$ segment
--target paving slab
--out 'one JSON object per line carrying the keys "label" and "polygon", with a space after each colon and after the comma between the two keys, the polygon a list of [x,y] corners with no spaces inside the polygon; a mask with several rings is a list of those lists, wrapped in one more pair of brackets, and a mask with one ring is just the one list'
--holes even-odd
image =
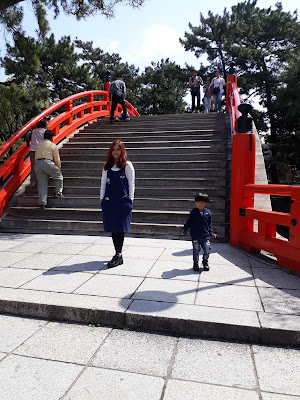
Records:
{"label": "paving slab", "polygon": [[56,244],[46,248],[41,252],[48,254],[70,254],[72,255],[80,253],[92,246],[91,245],[87,243],[56,243]]}
{"label": "paving slab", "polygon": [[123,257],[135,258],[144,259],[142,258],[149,259],[155,259],[155,260],[164,252],[164,248],[162,247],[153,247],[147,248],[149,247],[133,246],[128,246],[123,252]]}
{"label": "paving slab", "polygon": [[[83,284],[90,279],[89,274],[79,272],[75,272],[71,274],[64,274],[63,271],[45,271],[43,274],[32,280],[28,283],[23,285],[22,288],[27,289],[38,290],[51,291],[65,293],[70,293],[74,291]],[[23,270],[26,272],[31,270]],[[31,272],[36,272],[35,270]]]}
{"label": "paving slab", "polygon": [[16,355],[10,355],[0,362],[0,399],[15,399],[30,400],[34,399],[45,400],[56,400],[61,398],[84,367],[73,364],[62,363],[48,360],[44,360],[32,358],[26,358]]}
{"label": "paving slab", "polygon": [[[223,386],[219,386],[188,381],[188,382],[183,381],[175,379],[172,379],[168,381],[164,397],[164,400],[173,400],[178,399],[191,400],[200,399],[199,395],[201,394],[201,399],[210,400],[222,399],[239,400],[259,400],[258,393],[253,390],[247,390]],[[198,373],[201,374],[201,371]]]}
{"label": "paving slab", "polygon": [[69,257],[58,265],[52,268],[51,267],[51,271],[65,271],[65,273],[81,272],[92,273],[96,273],[103,269],[107,263],[107,258],[103,256],[99,257],[99,256],[77,254],[73,256]]}
{"label": "paving slab", "polygon": [[161,261],[173,261],[189,263],[192,267],[193,260],[192,262],[192,250],[190,245],[190,248],[184,249],[172,248],[166,248],[160,256],[159,259]]}
{"label": "paving slab", "polygon": [[[23,242],[19,241],[19,243],[14,242],[14,246],[7,249],[7,251],[19,253],[31,253],[33,254],[41,252],[51,247],[53,247],[53,243],[39,242],[30,242],[32,241]],[[1,247],[1,241],[0,243],[0,249]]]}
{"label": "paving slab", "polygon": [[152,300],[157,302],[164,301],[162,302],[177,303],[194,304],[197,290],[198,283],[196,282],[173,280],[146,278],[132,297],[133,299],[146,300]]}
{"label": "paving slab", "polygon": [[[155,262],[155,260],[154,259],[132,258],[126,257],[125,262],[122,266],[121,268],[107,268],[105,265],[103,269],[102,268],[100,273],[112,275],[119,275],[128,276],[143,277],[147,276],[148,273],[152,267]],[[104,264],[107,264],[107,260],[106,263]]]}
{"label": "paving slab", "polygon": [[208,383],[234,387],[237,388],[256,389],[256,382],[252,360],[249,346],[242,344],[236,344],[221,342],[202,340],[185,339],[181,338],[179,341],[176,355],[172,371],[172,378],[188,380],[204,383]]}
{"label": "paving slab", "polygon": [[19,241],[18,242],[18,246],[16,246],[17,242],[17,240],[8,240],[10,239],[3,240],[0,235],[0,252],[5,251],[11,248],[15,248],[19,246],[22,246],[25,242],[21,240]]}
{"label": "paving slab", "polygon": [[255,284],[260,287],[274,287],[280,289],[296,289],[300,290],[300,276],[296,275],[290,274],[286,271],[278,268],[267,269],[261,268],[253,268],[253,275],[255,280]]}
{"label": "paving slab", "polygon": [[[75,384],[71,389],[65,398],[65,400],[93,400],[97,399],[106,400],[137,400],[135,399],[144,400],[160,400],[164,384],[164,380],[162,378],[126,372],[89,367],[83,373]],[[96,386],[95,382],[99,382]]]}
{"label": "paving slab", "polygon": [[27,258],[31,256],[33,254],[31,253],[15,253],[7,251],[1,251],[0,266],[3,267],[8,267],[12,266],[18,262]]}
{"label": "paving slab", "polygon": [[173,279],[193,281],[199,281],[200,275],[195,273],[191,268],[191,262],[178,261],[158,260],[147,274],[147,277],[152,278],[159,278],[173,280]]}
{"label": "paving slab", "polygon": [[143,278],[138,277],[124,276],[114,275],[100,274],[94,276],[90,279],[73,293],[79,294],[83,294],[99,296],[103,296],[121,298],[130,298],[143,281]]}
{"label": "paving slab", "polygon": [[6,268],[0,271],[0,279],[1,285],[2,287],[6,287],[17,288],[29,282],[29,283],[37,277],[41,275],[42,271],[38,271],[26,269],[22,270],[13,268]]}
{"label": "paving slab", "polygon": [[300,315],[300,290],[295,290],[271,288],[265,288],[259,287],[258,290],[264,307],[264,311],[270,313],[289,314]]}
{"label": "paving slab", "polygon": [[247,254],[245,254],[241,252],[235,252],[227,251],[223,250],[215,253],[210,254],[209,262],[212,263],[216,265],[229,265],[242,266],[249,266],[250,268],[250,263]]}
{"label": "paving slab", "polygon": [[12,351],[18,347],[32,335],[40,329],[46,324],[46,321],[38,320],[33,320],[26,318],[17,317],[5,315],[0,315],[0,351],[8,353]]}
{"label": "paving slab", "polygon": [[299,377],[300,363],[300,351],[295,349],[269,347],[253,345],[253,351],[258,377],[260,386],[262,391],[279,393],[300,396],[300,381]]}
{"label": "paving slab", "polygon": [[96,354],[92,362],[93,366],[130,372],[141,373],[146,375],[150,375],[163,377],[167,375],[168,368],[177,339],[173,337],[167,337],[159,335],[150,335],[146,333],[125,331],[119,330],[114,330],[107,338]]}
{"label": "paving slab", "polygon": [[220,265],[218,264],[211,263],[211,265],[209,273],[201,273],[200,278],[201,282],[213,282],[218,283],[239,285],[246,286],[255,286],[255,280],[254,282],[252,271],[250,267],[242,266],[237,266],[233,264],[227,264],[225,263]]}
{"label": "paving slab", "polygon": [[86,365],[90,359],[111,330],[111,328],[87,326],[72,324],[50,322],[41,329],[18,348],[14,353],[17,354],[31,357],[47,359],[57,361],[61,361]]}
{"label": "paving slab", "polygon": [[84,249],[81,251],[80,252],[81,255],[89,255],[102,256],[106,256],[108,261],[111,259],[115,252],[112,244],[111,242],[108,244],[93,244],[88,247],[89,248]]}
{"label": "paving slab", "polygon": [[236,309],[258,311],[263,311],[262,305],[260,299],[257,289],[255,287],[235,285],[222,284],[214,283],[200,282],[196,300],[196,304],[217,307],[223,307],[232,309]]}
{"label": "paving slab", "polygon": [[32,254],[28,257],[19,261],[12,266],[15,268],[23,269],[42,270],[48,270],[59,265],[63,262],[71,257],[70,255],[56,254],[45,254],[39,253],[37,254]]}

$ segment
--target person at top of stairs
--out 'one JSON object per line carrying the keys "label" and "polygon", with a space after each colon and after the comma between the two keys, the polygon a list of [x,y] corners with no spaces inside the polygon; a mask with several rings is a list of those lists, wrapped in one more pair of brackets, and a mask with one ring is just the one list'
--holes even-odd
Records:
{"label": "person at top of stairs", "polygon": [[109,95],[109,100],[111,101],[111,105],[110,120],[113,124],[114,120],[114,112],[117,106],[117,104],[121,104],[121,105],[123,109],[124,121],[130,120],[127,116],[127,109],[125,101],[126,95],[126,86],[124,82],[120,79],[118,79],[111,83]]}
{"label": "person at top of stairs", "polygon": [[50,130],[46,130],[44,134],[44,140],[38,143],[35,153],[35,171],[37,176],[38,184],[39,202],[40,208],[44,209],[47,205],[48,189],[48,180],[50,176],[52,177],[55,182],[55,188],[54,197],[63,197],[62,190],[63,192],[63,177],[61,171],[61,163],[59,154],[57,146],[52,142],[53,136],[53,132]]}
{"label": "person at top of stairs", "polygon": [[102,209],[104,232],[112,232],[112,238],[115,249],[115,254],[111,261],[106,266],[110,268],[123,264],[122,251],[124,239],[124,233],[130,232],[130,227],[134,197],[135,181],[135,171],[133,165],[127,158],[127,154],[123,142],[119,140],[115,140],[111,145],[108,151],[106,161],[102,173],[100,199]]}
{"label": "person at top of stairs", "polygon": [[200,193],[195,196],[195,201],[196,207],[191,211],[187,220],[182,230],[182,235],[190,228],[190,233],[193,244],[193,262],[194,260],[193,269],[195,272],[200,270],[198,263],[199,263],[199,257],[200,249],[202,246],[203,252],[203,258],[202,263],[204,271],[209,271],[208,260],[210,252],[210,238],[216,238],[216,234],[213,232],[211,224],[212,222],[212,215],[210,211],[206,207],[209,201],[209,196],[206,194],[202,194]]}
{"label": "person at top of stairs", "polygon": [[[199,76],[197,76],[197,71],[195,70],[192,71],[192,75],[189,79],[189,87],[191,88],[192,104],[192,112],[200,112],[200,85],[204,86],[203,85],[203,81],[201,77]],[[197,106],[195,110],[195,100],[197,97]]]}

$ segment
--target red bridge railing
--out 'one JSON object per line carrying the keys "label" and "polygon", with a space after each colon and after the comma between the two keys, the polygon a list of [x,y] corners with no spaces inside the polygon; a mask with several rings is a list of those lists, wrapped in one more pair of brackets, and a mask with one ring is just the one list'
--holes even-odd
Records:
{"label": "red bridge railing", "polygon": [[[300,272],[300,186],[278,185],[255,185],[255,135],[251,132],[237,133],[237,119],[241,115],[237,109],[240,103],[240,99],[237,86],[236,76],[230,75],[227,80],[226,108],[230,115],[232,135],[232,165],[231,188],[230,233],[230,244],[241,247],[251,252],[258,252],[264,250],[274,254],[279,265]],[[290,213],[286,213],[262,210],[254,207],[254,194],[260,194],[284,196],[290,196],[292,201]],[[276,225],[288,226],[289,230],[289,236],[288,240],[276,236]],[[254,232],[254,220],[258,220],[258,229]]]}
{"label": "red bridge railing", "polygon": [[[17,132],[5,143],[0,148],[0,158],[7,153],[18,140],[28,133],[29,130],[37,126],[39,120],[50,116],[59,109],[63,107],[63,111],[49,122],[48,129],[53,130],[54,134],[53,142],[57,144],[62,140],[70,135],[80,126],[86,123],[94,121],[99,117],[106,117],[110,115],[110,105],[108,91],[110,86],[106,86],[104,91],[100,90],[82,92],[74,95],[55,103],[29,122]],[[24,142],[6,161],[0,168],[0,216],[2,215],[7,206],[9,200],[21,184],[29,174],[31,170],[29,155],[29,148]],[[127,110],[130,116],[139,116],[139,112],[126,100]],[[86,98],[85,102],[79,105],[73,106],[73,101]],[[119,116],[122,110],[119,105],[115,111],[115,115]],[[101,96],[102,100],[94,100],[94,96]]]}

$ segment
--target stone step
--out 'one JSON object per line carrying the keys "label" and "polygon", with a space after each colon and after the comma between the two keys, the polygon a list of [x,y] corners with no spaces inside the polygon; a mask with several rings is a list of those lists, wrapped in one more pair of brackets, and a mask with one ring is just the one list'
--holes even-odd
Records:
{"label": "stone step", "polygon": [[[123,142],[127,151],[132,148],[151,148],[154,150],[161,147],[163,148],[176,147],[180,148],[185,147],[196,148],[204,146],[215,147],[220,148],[220,147],[224,148],[225,146],[224,140],[218,139],[213,142],[210,140],[201,140],[197,139],[193,140],[173,140],[165,141],[167,140],[153,141],[147,141],[139,142],[135,139],[131,141],[125,140]],[[84,149],[91,148],[96,149],[101,148],[108,149],[113,141],[95,141],[93,142],[69,142],[64,145],[63,149],[69,149],[72,151]]]}
{"label": "stone step", "polygon": [[[135,182],[136,187],[147,187],[151,186],[162,187],[173,187],[177,185],[185,187],[189,187],[193,188],[195,187],[202,186],[206,183],[207,179],[206,177],[202,177],[182,178],[178,177],[162,178],[155,178],[149,177],[141,178],[137,176]],[[87,187],[99,185],[99,177],[89,176],[72,177],[68,177],[64,176],[64,184],[67,186],[73,186],[78,185],[82,187]],[[210,186],[215,186],[220,188],[225,187],[225,183],[223,178],[218,177],[210,177],[209,182]],[[49,183],[52,184],[52,178],[50,178]]]}
{"label": "stone step", "polygon": [[[134,209],[154,209],[169,210],[173,209],[178,211],[181,210],[190,210],[195,207],[194,198],[173,198],[169,199],[163,198],[139,197],[135,197],[134,202]],[[100,208],[100,195],[96,196],[75,196],[71,197],[67,196],[58,199],[51,196],[48,197],[48,205],[55,207],[80,208]],[[19,197],[17,202],[18,206],[27,207],[36,207],[38,203],[38,196],[33,194],[31,195],[24,195]],[[209,209],[214,212],[216,211],[220,211],[224,212],[225,206],[225,200],[223,199],[214,198],[210,200]]]}
{"label": "stone step", "polygon": [[[170,152],[166,151],[159,154],[155,153],[151,153],[151,149],[148,150],[150,152],[141,154],[141,150],[134,153],[128,151],[128,159],[134,163],[137,161],[165,161],[169,161],[172,165],[174,161],[191,161],[191,162],[200,160],[205,161],[209,160],[214,161],[214,166],[219,167],[218,162],[226,159],[226,155],[225,152],[220,153],[216,154],[215,152],[205,151],[201,152],[197,151],[194,151],[190,153],[186,153],[175,151]],[[106,151],[99,154],[92,153],[88,154],[80,154],[61,153],[61,160],[64,161],[74,160],[79,161],[98,161],[104,164],[105,158]]]}
{"label": "stone step", "polygon": [[[43,210],[38,207],[11,207],[9,210],[9,216],[14,217],[18,216],[19,218],[28,219],[26,218],[37,219],[50,219],[59,220],[63,219],[83,221],[95,221],[97,220],[102,221],[102,212],[100,209],[90,208],[83,208],[79,209],[75,208],[48,208]],[[178,211],[174,210],[170,211],[164,210],[142,210],[134,208],[132,214],[132,222],[139,222],[154,223],[158,221],[161,223],[167,223],[184,224],[188,217],[190,211]],[[219,223],[224,223],[225,221],[223,213],[215,213],[213,219],[214,222]]]}
{"label": "stone step", "polygon": [[[205,140],[216,141],[225,140],[225,135],[221,132],[215,132],[205,133],[207,132],[201,134],[190,131],[190,133],[182,134],[184,133],[177,134],[169,132],[170,133],[164,132],[160,132],[155,135],[153,134],[132,134],[126,133],[118,134],[117,138],[123,141],[133,141],[146,142],[150,140],[153,141],[166,141],[170,139],[173,140],[194,140],[196,139],[200,141]],[[108,135],[110,134],[105,133],[101,134],[97,133],[87,133],[77,133],[73,136],[69,138],[69,143],[81,143],[96,142],[107,142],[111,143],[115,138],[115,133]]]}
{"label": "stone step", "polygon": [[[154,197],[173,198],[175,193],[175,197],[194,198],[197,193],[206,193],[212,198],[220,198],[225,197],[226,190],[225,187],[219,188],[213,186],[207,185],[205,181],[202,186],[188,187],[173,186],[167,187],[163,186],[159,187],[158,186],[146,187],[136,186],[135,192],[135,196],[140,197]],[[65,186],[63,191],[64,195],[69,196],[100,196],[100,180],[99,185],[92,187],[70,186]],[[25,188],[25,194],[37,194],[37,189],[29,187]],[[49,186],[49,194],[54,193],[54,186]]]}
{"label": "stone step", "polygon": [[[36,219],[26,218],[26,225],[22,219],[7,217],[1,221],[1,231],[5,232],[38,233],[46,233],[75,234],[85,234],[98,235],[103,232],[103,225],[101,221],[86,221],[64,220],[58,220]],[[181,235],[182,224],[176,224],[142,223],[132,222],[131,227],[131,236],[141,235],[157,237],[182,239],[186,240],[186,236]],[[217,241],[228,241],[225,237],[225,228],[224,224],[214,224],[214,232],[218,234]]]}
{"label": "stone step", "polygon": [[[195,169],[163,169],[159,168],[153,169],[143,169],[137,168],[137,164],[135,164],[135,174],[137,178],[149,177],[156,178],[162,178],[176,177],[181,178],[195,176]],[[64,177],[80,177],[84,173],[88,176],[92,176],[101,179],[102,171],[102,165],[95,169],[90,169],[88,168],[82,169],[69,168],[65,167],[66,163],[65,162],[62,171]],[[212,168],[208,169],[203,168],[198,170],[197,168],[196,175],[200,177],[208,177],[212,178],[216,177],[220,177],[224,178],[227,172],[223,169]]]}
{"label": "stone step", "polygon": [[[216,153],[225,152],[225,144],[211,145],[210,144],[204,145],[196,144],[193,146],[189,145],[185,146],[166,146],[168,145],[162,146],[152,146],[138,147],[126,146],[126,151],[128,155],[132,157],[136,155],[151,155],[154,153],[157,155],[161,155],[173,153],[181,154],[181,155],[197,153]],[[106,146],[102,145],[98,147],[75,147],[65,146],[60,150],[60,154],[89,155],[98,155],[102,154],[106,155],[108,149],[110,144]]]}
{"label": "stone step", "polygon": [[[226,164],[225,160],[206,160],[199,159],[190,161],[186,160],[180,161],[176,160],[170,161],[160,161],[162,160],[154,161],[134,161],[134,166],[136,171],[143,169],[157,169],[161,170],[172,169],[192,169],[194,173],[195,171],[210,170],[214,167],[218,170],[222,170],[225,171]],[[81,171],[91,170],[98,169],[102,170],[104,162],[104,158],[101,160],[97,159],[93,161],[88,160],[82,161],[79,164],[77,159],[73,160],[64,158],[63,161],[63,169],[73,169],[81,167]]]}

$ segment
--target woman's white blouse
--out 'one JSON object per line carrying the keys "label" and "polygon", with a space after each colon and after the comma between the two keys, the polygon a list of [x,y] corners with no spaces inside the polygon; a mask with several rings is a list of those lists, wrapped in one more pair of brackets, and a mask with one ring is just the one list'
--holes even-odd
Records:
{"label": "woman's white blouse", "polygon": [[[135,182],[135,171],[133,166],[131,162],[127,160],[127,163],[125,167],[125,174],[127,178],[129,187],[129,196],[132,201],[134,200]],[[103,169],[102,172],[101,184],[100,199],[102,200],[104,197],[106,188],[107,176],[107,171]],[[120,169],[115,165],[110,169],[113,171],[119,171]]]}

